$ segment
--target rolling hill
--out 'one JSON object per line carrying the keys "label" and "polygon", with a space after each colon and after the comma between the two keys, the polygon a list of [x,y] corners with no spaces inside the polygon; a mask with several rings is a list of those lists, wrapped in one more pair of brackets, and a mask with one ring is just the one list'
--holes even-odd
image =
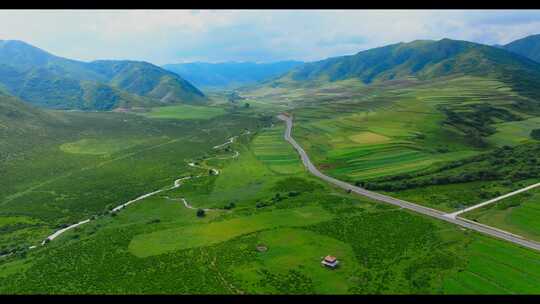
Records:
{"label": "rolling hill", "polygon": [[507,44],[501,47],[507,50],[521,55],[529,58],[535,61],[540,62],[540,34],[528,36],[524,38],[516,40]]}
{"label": "rolling hill", "polygon": [[262,81],[279,76],[296,67],[304,63],[299,61],[279,61],[281,62],[265,63],[241,62],[209,63],[198,62],[179,64],[167,64],[162,67],[176,73],[199,87],[214,88],[232,88],[244,85],[247,85]]}
{"label": "rolling hill", "polygon": [[202,92],[178,75],[146,62],[102,60],[90,62],[77,61],[59,57],[21,41],[9,41],[0,41],[0,87],[3,91],[36,105],[50,108],[61,109],[106,110],[120,107],[128,107],[134,105],[147,105],[181,103],[196,103],[205,101],[205,96]]}

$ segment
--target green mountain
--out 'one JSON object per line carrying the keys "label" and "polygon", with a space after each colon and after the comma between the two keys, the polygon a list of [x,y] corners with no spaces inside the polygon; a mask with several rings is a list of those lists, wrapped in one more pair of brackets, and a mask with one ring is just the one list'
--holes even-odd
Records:
{"label": "green mountain", "polygon": [[521,55],[529,58],[535,61],[540,62],[540,34],[528,36],[524,38],[516,40],[507,44],[501,47],[507,50]]}
{"label": "green mountain", "polygon": [[0,41],[0,87],[3,91],[36,105],[52,108],[61,109],[106,110],[122,107],[177,103],[190,103],[205,102],[205,97],[202,92],[178,75],[146,62],[126,61],[103,61],[83,62],[59,57],[20,41]]}
{"label": "green mountain", "polygon": [[299,84],[308,81],[335,81],[356,78],[367,84],[397,79],[414,78],[421,80],[429,80],[440,77],[459,75],[485,76],[501,79],[513,84],[515,89],[526,91],[533,96],[540,97],[540,64],[527,58],[520,56],[499,48],[470,42],[444,39],[438,41],[420,40],[407,43],[399,43],[360,52],[354,55],[331,58],[313,63],[307,63],[293,70],[284,76],[273,81],[274,85],[286,84],[291,82]]}
{"label": "green mountain", "polygon": [[279,61],[281,62],[265,63],[241,62],[209,63],[198,62],[181,64],[167,64],[162,67],[176,73],[199,87],[220,88],[232,88],[255,83],[279,76],[296,67],[304,63],[299,61]]}

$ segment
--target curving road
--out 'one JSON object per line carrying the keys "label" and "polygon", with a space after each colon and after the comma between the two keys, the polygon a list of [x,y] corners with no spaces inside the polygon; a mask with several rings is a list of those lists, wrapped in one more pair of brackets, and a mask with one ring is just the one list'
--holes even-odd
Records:
{"label": "curving road", "polygon": [[444,212],[388,196],[361,188],[339,180],[324,174],[317,169],[310,160],[307,154],[291,135],[293,123],[292,117],[282,114],[277,117],[286,122],[286,127],[284,135],[285,140],[289,142],[296,150],[299,154],[304,165],[312,174],[332,184],[344,189],[375,200],[387,203],[406,209],[432,217],[461,226],[472,230],[517,244],[535,250],[540,251],[540,243],[531,240],[527,240],[520,236],[495,228],[465,219],[451,216]]}

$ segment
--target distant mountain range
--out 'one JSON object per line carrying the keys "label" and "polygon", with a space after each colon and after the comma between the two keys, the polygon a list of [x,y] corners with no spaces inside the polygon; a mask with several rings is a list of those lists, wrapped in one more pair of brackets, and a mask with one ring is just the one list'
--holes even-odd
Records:
{"label": "distant mountain range", "polygon": [[527,96],[534,97],[540,101],[540,63],[501,48],[471,42],[446,39],[436,41],[428,40],[419,40],[407,43],[399,43],[360,52],[354,55],[337,57],[327,59],[302,65],[293,69],[280,78],[269,81],[273,86],[302,85],[308,83],[344,80],[349,79],[358,79],[366,84],[413,77],[420,80],[429,80],[445,76],[461,75],[488,76],[503,80],[509,83],[517,90],[521,90]]}
{"label": "distant mountain range", "polygon": [[279,61],[281,62],[265,63],[241,62],[211,63],[206,63],[200,62],[177,64],[168,64],[163,66],[163,68],[178,74],[195,85],[202,88],[232,88],[252,84],[279,76],[294,68],[303,64],[301,61]]}
{"label": "distant mountain range", "polygon": [[269,83],[273,85],[302,85],[324,81],[335,81],[349,79],[358,79],[367,84],[412,77],[423,81],[445,76],[464,75],[489,76],[504,80],[528,96],[540,101],[540,35],[534,35],[503,45],[490,46],[471,42],[447,39],[437,40],[419,40],[407,43],[399,43],[362,51],[354,55],[335,57],[314,62],[286,61],[271,63],[200,63],[168,64],[162,68],[146,62],[123,60],[102,60],[85,62],[59,57],[21,41],[12,40],[0,41],[0,95],[11,95],[38,106],[59,109],[110,110],[121,107],[146,106],[179,103],[203,103],[208,99],[196,86],[207,88],[234,88],[259,83]]}
{"label": "distant mountain range", "polygon": [[59,57],[21,41],[10,40],[6,41],[0,41],[0,91],[10,95],[16,96],[30,103],[40,106],[59,109],[110,110],[119,107],[138,105],[149,105],[179,103],[196,103],[205,101],[205,96],[201,91],[178,75],[146,62],[120,60],[102,60],[90,62],[77,61]]}

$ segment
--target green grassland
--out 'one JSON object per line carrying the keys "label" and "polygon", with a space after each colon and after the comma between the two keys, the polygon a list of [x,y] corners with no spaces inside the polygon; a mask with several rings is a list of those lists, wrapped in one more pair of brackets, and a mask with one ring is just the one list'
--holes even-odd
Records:
{"label": "green grassland", "polygon": [[277,210],[271,212],[267,212],[249,216],[212,223],[205,225],[198,225],[158,231],[152,233],[139,235],[132,240],[129,246],[130,252],[139,257],[144,257],[182,249],[200,247],[222,242],[240,235],[247,234],[256,231],[269,229],[286,226],[307,226],[315,223],[324,221],[330,218],[329,214],[319,208],[307,207],[293,209]]}
{"label": "green grassland", "polygon": [[[206,180],[197,180],[176,191],[198,207],[221,207],[231,202],[241,206],[252,203],[252,200],[261,201],[268,199],[268,193],[273,191],[273,182],[283,178],[298,176],[304,177],[307,173],[299,161],[299,157],[295,153],[293,148],[283,140],[283,134],[284,126],[282,122],[270,128],[266,128],[255,134],[240,136],[232,149],[239,152],[240,157],[222,160],[218,159],[210,159],[202,164],[206,163],[220,169],[220,174]],[[300,191],[307,186],[301,184],[293,191]],[[201,189],[209,189],[202,192]],[[233,153],[231,149],[229,156]],[[204,201],[204,205],[199,204]]]}
{"label": "green grassland", "polygon": [[[309,176],[305,171],[275,170],[273,160],[289,154],[277,139],[284,127],[281,123],[238,138],[226,152],[208,145],[199,150],[199,155],[186,155],[178,164],[196,160],[203,168],[209,166],[218,168],[220,175],[209,175],[205,169],[186,167],[186,174],[204,176],[186,181],[181,187],[164,192],[131,205],[114,216],[106,215],[68,232],[45,246],[6,258],[0,262],[0,293],[17,294],[40,293],[67,294],[77,293],[94,294],[321,294],[456,293],[482,291],[489,293],[540,293],[537,272],[525,262],[538,260],[538,253],[485,237],[449,224],[361,198],[331,187]],[[336,255],[341,261],[340,267],[334,270],[323,268],[319,261],[327,254]],[[184,197],[195,207],[217,209],[207,211],[204,217],[196,217],[196,210],[188,209],[178,200],[166,199]],[[510,265],[513,275],[507,276],[491,271],[502,265]],[[216,159],[233,151],[241,152],[237,158]],[[495,247],[498,256],[486,260],[483,256]],[[233,200],[236,204],[233,209],[225,209],[223,205]],[[5,219],[6,224],[30,219]],[[291,159],[289,166],[302,166],[297,158],[295,165]],[[257,251],[259,245],[266,246],[266,251]],[[246,174],[254,174],[254,178],[245,178]],[[472,284],[471,280],[479,278],[480,282]],[[258,157],[261,150],[266,157]]]}
{"label": "green grassland", "polygon": [[488,140],[500,146],[507,145],[514,145],[521,144],[529,142],[534,141],[530,135],[532,130],[537,129],[540,125],[540,117],[534,117],[536,118],[531,118],[520,121],[499,123],[495,125],[498,132],[487,138]]}
{"label": "green grassland", "polygon": [[77,154],[105,155],[110,154],[124,150],[144,143],[144,140],[139,139],[135,138],[127,139],[128,138],[100,139],[84,138],[77,141],[61,144],[60,148],[63,152]]}
{"label": "green grassland", "polygon": [[180,104],[182,105],[166,106],[162,107],[152,108],[150,112],[146,112],[144,115],[151,118],[170,119],[210,119],[220,115],[225,115],[225,110],[221,107],[199,106],[188,105],[186,104]]}
{"label": "green grassland", "polygon": [[0,237],[0,248],[4,251],[26,248],[39,242],[48,234],[62,226],[74,223],[96,214],[100,214],[113,207],[146,193],[165,187],[170,187],[174,180],[190,171],[184,159],[194,157],[246,129],[255,130],[260,122],[255,118],[233,113],[211,120],[177,120],[169,121],[147,118],[132,114],[114,113],[52,112],[62,122],[55,126],[45,126],[41,133],[27,133],[27,139],[35,144],[22,151],[17,145],[18,137],[8,137],[15,145],[6,145],[2,151],[5,156],[0,164],[2,174],[0,192],[0,217],[26,217],[35,220],[34,224],[24,223],[10,226]]}
{"label": "green grassland", "polygon": [[514,196],[466,213],[463,216],[472,220],[512,232],[519,235],[535,240],[540,241],[540,191],[536,188]]}

